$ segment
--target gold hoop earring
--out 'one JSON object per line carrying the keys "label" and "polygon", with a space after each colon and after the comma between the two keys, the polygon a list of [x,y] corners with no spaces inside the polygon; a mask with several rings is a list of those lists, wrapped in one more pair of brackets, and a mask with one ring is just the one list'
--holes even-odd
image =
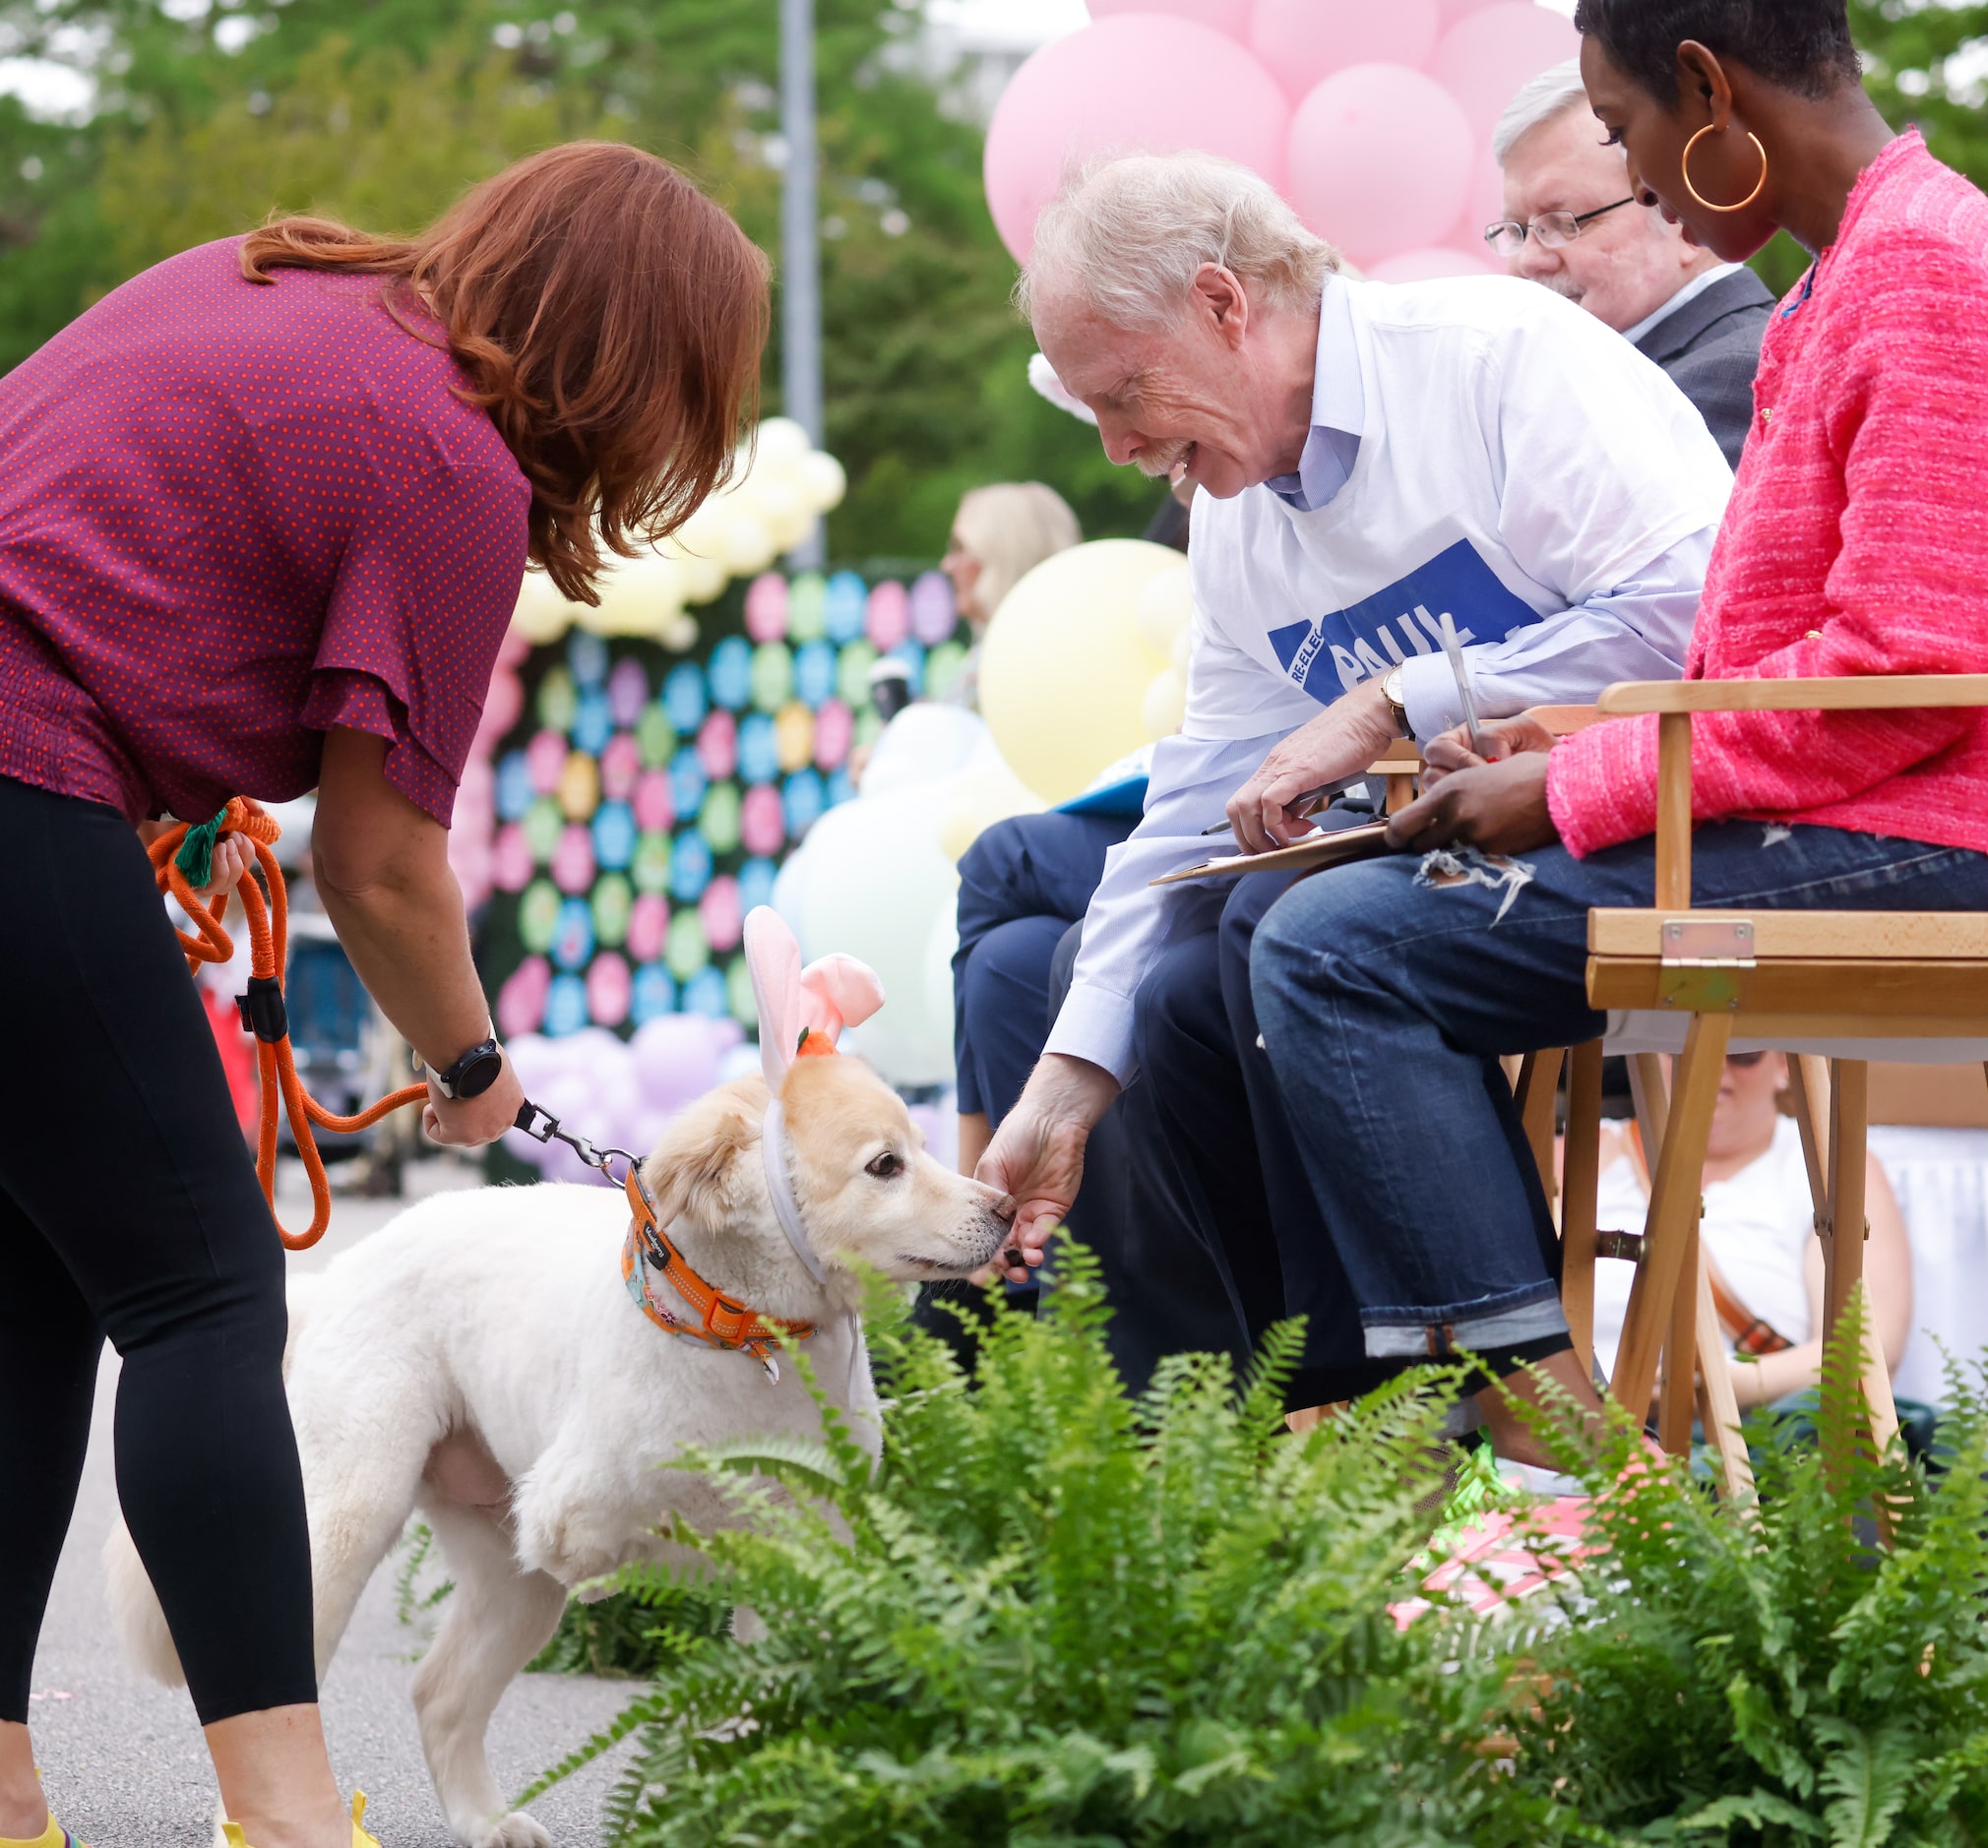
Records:
{"label": "gold hoop earring", "polygon": [[1757,135],[1747,130],[1747,135],[1761,158],[1761,174],[1754,188],[1742,201],[1732,205],[1718,205],[1705,198],[1692,182],[1689,172],[1689,161],[1691,154],[1701,139],[1713,131],[1713,125],[1708,123],[1693,135],[1685,148],[1681,162],[1682,178],[1692,199],[1707,211],[1722,214],[1740,212],[1757,200],[1765,186],[1769,170],[1769,161],[1766,152]]}

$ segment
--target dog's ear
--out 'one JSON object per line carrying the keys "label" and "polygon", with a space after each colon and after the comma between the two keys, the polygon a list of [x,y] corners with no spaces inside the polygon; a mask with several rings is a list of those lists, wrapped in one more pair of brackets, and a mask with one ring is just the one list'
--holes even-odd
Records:
{"label": "dog's ear", "polygon": [[687,1218],[707,1229],[720,1228],[734,1216],[740,1200],[736,1166],[741,1153],[758,1142],[760,1123],[741,1107],[739,1100],[719,1092],[682,1113],[642,1167],[659,1221],[666,1226],[678,1218]]}

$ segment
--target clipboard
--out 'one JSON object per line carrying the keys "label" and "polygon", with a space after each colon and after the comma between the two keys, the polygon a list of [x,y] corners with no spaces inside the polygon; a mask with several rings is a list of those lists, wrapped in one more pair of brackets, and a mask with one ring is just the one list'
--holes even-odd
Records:
{"label": "clipboard", "polygon": [[1264,853],[1218,856],[1149,882],[1150,886],[1233,877],[1267,871],[1308,871],[1379,857],[1394,851],[1386,844],[1387,823],[1377,822],[1366,826],[1321,833],[1313,838]]}

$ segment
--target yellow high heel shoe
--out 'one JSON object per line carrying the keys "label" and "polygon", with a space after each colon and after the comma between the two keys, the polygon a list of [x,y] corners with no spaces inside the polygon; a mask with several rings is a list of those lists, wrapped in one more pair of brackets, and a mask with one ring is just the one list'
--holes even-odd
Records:
{"label": "yellow high heel shoe", "polygon": [[[363,1793],[354,1793],[352,1805],[352,1848],[381,1848],[381,1844],[361,1827],[367,1801]],[[251,1848],[238,1823],[227,1821],[222,1823],[222,1833],[230,1848]],[[46,1848],[64,1848],[71,1838],[58,1834],[49,1840]],[[31,1848],[43,1848],[43,1844],[36,1843]],[[9,1844],[0,1843],[0,1848],[10,1848]]]}
{"label": "yellow high heel shoe", "polygon": [[46,1826],[42,1834],[34,1838],[0,1838],[0,1848],[86,1848],[85,1844],[62,1827],[53,1817],[51,1812],[48,1816]]}

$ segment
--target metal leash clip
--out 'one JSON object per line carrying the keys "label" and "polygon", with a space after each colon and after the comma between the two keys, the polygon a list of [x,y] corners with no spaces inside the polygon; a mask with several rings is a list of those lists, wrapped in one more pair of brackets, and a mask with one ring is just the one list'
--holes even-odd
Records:
{"label": "metal leash clip", "polygon": [[[597,1147],[586,1139],[563,1130],[558,1119],[528,1099],[519,1110],[513,1127],[544,1144],[556,1140],[571,1148],[585,1164],[594,1169],[611,1181],[617,1181],[608,1164],[617,1157],[624,1161],[632,1173],[639,1165],[639,1157],[620,1147]],[[625,1180],[616,1183],[625,1186]]]}

